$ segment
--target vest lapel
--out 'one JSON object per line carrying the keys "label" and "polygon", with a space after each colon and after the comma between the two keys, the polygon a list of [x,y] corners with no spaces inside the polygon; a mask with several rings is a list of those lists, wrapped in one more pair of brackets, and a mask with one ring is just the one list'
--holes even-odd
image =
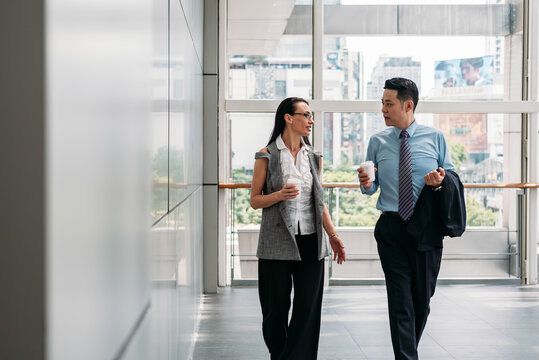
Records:
{"label": "vest lapel", "polygon": [[268,146],[268,149],[271,154],[269,165],[271,181],[273,189],[273,191],[278,191],[283,187],[283,183],[281,167],[280,162],[280,152],[277,147],[275,141]]}
{"label": "vest lapel", "polygon": [[[271,155],[269,164],[271,180],[273,189],[273,191],[278,191],[282,189],[283,185],[283,179],[280,161],[280,152],[277,147],[275,142],[274,142],[268,146],[268,149],[272,155]],[[282,218],[290,233],[295,237],[291,216],[285,203],[285,201],[281,201],[278,205]]]}
{"label": "vest lapel", "polygon": [[321,190],[319,175],[318,171],[319,167],[319,163],[316,162],[314,153],[310,151],[309,150],[308,155],[310,166],[311,173],[314,179],[319,181],[313,181],[313,186],[317,187],[317,189],[319,185]]}

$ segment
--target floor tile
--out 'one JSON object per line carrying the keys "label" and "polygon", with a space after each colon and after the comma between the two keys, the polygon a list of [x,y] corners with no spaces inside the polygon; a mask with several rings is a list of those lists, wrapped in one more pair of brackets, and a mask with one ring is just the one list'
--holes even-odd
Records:
{"label": "floor tile", "polygon": [[[420,359],[455,360],[502,359],[506,360],[539,359],[539,286],[463,284],[459,285],[439,285],[431,302],[431,313],[419,347]],[[318,360],[381,359],[393,359],[387,309],[387,299],[384,285],[331,287],[325,289],[322,316],[321,334]],[[199,330],[193,360],[247,360],[270,359],[262,337],[260,307],[256,287],[241,288],[223,288],[218,295],[204,295]]]}

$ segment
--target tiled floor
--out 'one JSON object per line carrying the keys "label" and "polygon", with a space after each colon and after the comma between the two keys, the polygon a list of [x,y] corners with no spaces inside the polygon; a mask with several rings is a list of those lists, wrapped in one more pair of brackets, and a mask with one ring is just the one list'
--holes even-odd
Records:
{"label": "tiled floor", "polygon": [[[516,359],[520,360],[539,359],[539,286],[501,285],[439,285],[431,303],[431,313],[419,349],[420,359]],[[319,355],[320,360],[385,359],[393,359],[388,324],[385,286],[370,286],[329,287],[325,290]],[[256,288],[223,288],[218,295],[205,295],[200,328],[194,353],[194,360],[242,360],[269,359],[261,332],[261,317]]]}

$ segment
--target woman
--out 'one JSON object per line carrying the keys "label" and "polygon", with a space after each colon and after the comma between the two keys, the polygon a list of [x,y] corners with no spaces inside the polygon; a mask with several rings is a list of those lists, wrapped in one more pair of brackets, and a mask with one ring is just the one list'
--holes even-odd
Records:
{"label": "woman", "polygon": [[[323,202],[323,192],[320,182],[321,155],[313,152],[308,139],[314,122],[307,100],[293,97],[282,101],[276,112],[274,129],[267,147],[256,153],[251,192],[251,205],[254,209],[263,208],[258,247],[259,295],[263,317],[263,335],[272,359],[316,359],[319,339],[324,272],[324,259],[329,253],[328,243],[323,234],[322,225],[326,231],[337,263],[341,264],[345,259],[344,247],[332,223],[327,209]],[[292,284],[294,288],[294,298],[292,316],[289,324],[288,317]]]}

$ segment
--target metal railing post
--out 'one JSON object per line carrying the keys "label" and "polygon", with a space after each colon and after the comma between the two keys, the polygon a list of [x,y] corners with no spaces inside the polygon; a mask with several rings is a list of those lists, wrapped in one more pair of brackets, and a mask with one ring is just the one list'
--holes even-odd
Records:
{"label": "metal railing post", "polygon": [[231,228],[230,235],[231,257],[230,262],[231,260],[231,281],[235,281],[234,275],[235,255],[234,251],[235,245],[235,190],[233,187],[231,190],[231,208],[230,212],[231,216],[230,230]]}

